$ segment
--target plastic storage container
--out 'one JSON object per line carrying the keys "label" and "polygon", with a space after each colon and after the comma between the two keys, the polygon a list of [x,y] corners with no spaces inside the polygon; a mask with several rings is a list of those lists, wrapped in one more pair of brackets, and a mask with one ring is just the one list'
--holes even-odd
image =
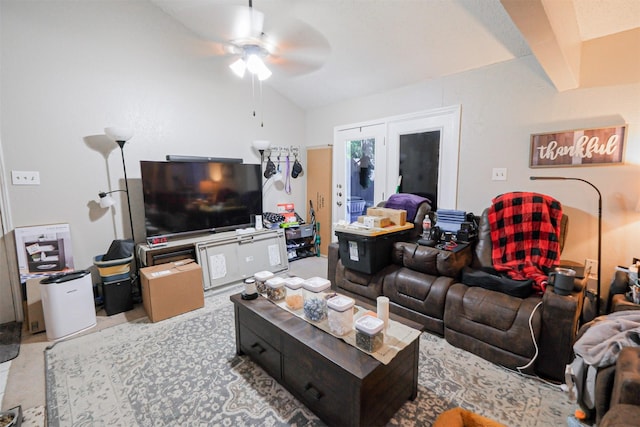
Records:
{"label": "plastic storage container", "polygon": [[286,296],[285,299],[287,306],[292,310],[298,310],[303,308],[303,291],[302,287],[304,279],[297,277],[292,277],[285,279]]}
{"label": "plastic storage container", "polygon": [[325,319],[327,315],[327,292],[330,287],[330,281],[319,277],[312,277],[312,278],[305,280],[303,284],[303,294],[304,302],[303,304],[304,314],[306,318],[312,321],[320,321]]}
{"label": "plastic storage container", "polygon": [[285,280],[281,277],[274,277],[267,280],[266,283],[266,294],[268,298],[273,301],[279,301],[284,299],[286,295]]}
{"label": "plastic storage container", "polygon": [[338,238],[340,259],[345,267],[360,272],[368,274],[374,274],[391,263],[392,246],[396,242],[409,237],[409,232],[405,230],[376,236],[366,236],[352,233],[336,231],[335,233]]}
{"label": "plastic storage container", "polygon": [[383,345],[383,335],[382,330],[384,326],[384,322],[376,317],[368,315],[364,315],[355,322],[356,336],[356,346],[367,352],[372,353],[378,350]]}
{"label": "plastic storage container", "polygon": [[254,274],[254,277],[256,281],[256,287],[258,292],[262,294],[266,294],[266,281],[274,277],[273,273],[269,271],[261,271]]}
{"label": "plastic storage container", "polygon": [[338,295],[327,300],[328,312],[328,323],[330,331],[335,334],[341,336],[346,334],[353,329],[354,312],[353,308],[355,301],[351,298],[342,295]]}

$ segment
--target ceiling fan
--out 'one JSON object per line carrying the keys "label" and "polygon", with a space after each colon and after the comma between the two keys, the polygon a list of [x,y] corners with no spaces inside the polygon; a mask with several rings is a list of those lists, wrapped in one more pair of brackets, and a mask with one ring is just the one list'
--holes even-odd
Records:
{"label": "ceiling fan", "polygon": [[243,75],[243,70],[248,71],[261,80],[268,78],[273,71],[281,75],[294,76],[309,73],[322,67],[330,52],[329,44],[325,37],[312,27],[294,16],[286,9],[287,1],[280,4],[282,10],[276,10],[280,2],[270,2],[272,12],[266,20],[265,14],[253,7],[253,0],[248,0],[248,6],[240,5],[230,5],[228,1],[220,0],[151,0],[186,27],[205,39],[209,47],[209,54],[225,58],[234,72],[239,76]]}

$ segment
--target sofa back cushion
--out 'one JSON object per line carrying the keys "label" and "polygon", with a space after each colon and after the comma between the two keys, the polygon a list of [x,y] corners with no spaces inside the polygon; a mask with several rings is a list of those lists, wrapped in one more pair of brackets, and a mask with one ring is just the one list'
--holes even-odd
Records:
{"label": "sofa back cushion", "polygon": [[393,244],[392,261],[395,264],[406,267],[412,270],[435,276],[447,276],[453,278],[459,278],[462,270],[466,266],[470,265],[472,256],[470,247],[457,252],[446,251],[413,243],[405,242],[397,242]]}

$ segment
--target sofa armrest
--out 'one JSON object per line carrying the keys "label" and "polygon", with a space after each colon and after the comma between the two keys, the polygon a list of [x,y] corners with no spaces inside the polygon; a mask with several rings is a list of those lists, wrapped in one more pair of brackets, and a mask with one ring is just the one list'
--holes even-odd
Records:
{"label": "sofa armrest", "polygon": [[328,267],[327,278],[331,283],[331,288],[335,290],[337,285],[336,284],[336,270],[338,262],[340,258],[339,247],[339,242],[334,242],[329,244],[328,249]]}
{"label": "sofa armrest", "polygon": [[536,363],[536,371],[543,376],[561,381],[563,380],[565,366],[573,361],[573,345],[576,339],[580,321],[584,299],[585,281],[576,280],[574,291],[568,295],[558,295],[549,288],[542,297],[542,328],[540,338],[538,359]]}
{"label": "sofa armrest", "polygon": [[397,242],[393,244],[391,260],[394,264],[408,268],[415,271],[435,276],[447,276],[456,279],[460,277],[462,269],[466,266],[470,265],[472,256],[471,248],[468,246],[457,252],[446,251],[410,242]]}
{"label": "sofa armrest", "polygon": [[616,369],[612,394],[611,399],[610,408],[617,404],[630,404],[640,406],[640,347],[626,347],[621,350],[616,363]]}

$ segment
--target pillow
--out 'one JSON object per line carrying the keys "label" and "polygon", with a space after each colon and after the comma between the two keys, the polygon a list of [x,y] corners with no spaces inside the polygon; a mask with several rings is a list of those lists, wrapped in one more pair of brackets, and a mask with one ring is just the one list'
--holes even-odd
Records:
{"label": "pillow", "polygon": [[478,286],[490,290],[499,292],[516,297],[523,298],[530,296],[533,292],[533,279],[523,280],[515,280],[508,277],[497,274],[495,270],[488,268],[475,269],[468,267],[464,267],[462,273],[461,282],[468,286]]}

